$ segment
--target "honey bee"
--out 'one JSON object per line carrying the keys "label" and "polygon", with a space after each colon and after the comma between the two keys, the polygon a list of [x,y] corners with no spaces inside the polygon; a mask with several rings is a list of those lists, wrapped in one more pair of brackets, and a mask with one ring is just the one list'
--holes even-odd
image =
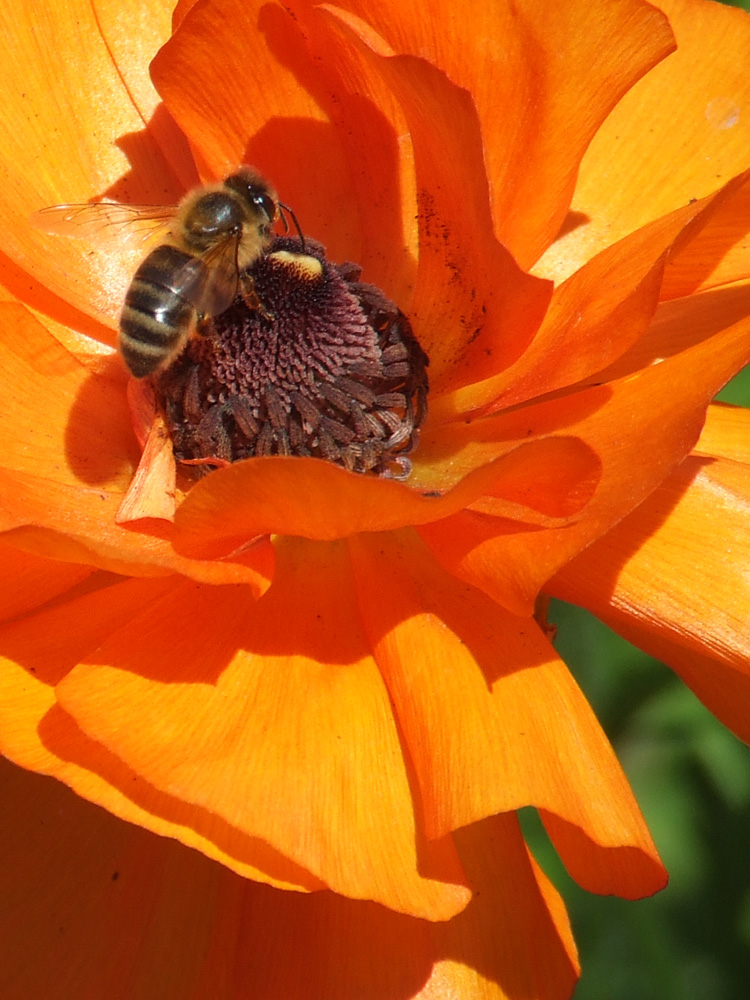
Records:
{"label": "honey bee", "polygon": [[119,349],[130,372],[138,379],[156,374],[172,365],[194,332],[203,332],[210,319],[228,308],[240,292],[248,307],[263,310],[246,270],[265,252],[272,240],[271,230],[284,208],[290,214],[305,245],[294,214],[279,201],[271,185],[253,169],[243,166],[220,182],[197,187],[188,193],[177,206],[142,206],[100,202],[88,204],[55,206],[38,211],[31,219],[36,226],[53,234],[95,239],[119,233],[141,240],[163,232],[163,242],[149,253],[136,270],[126,294],[119,321]]}

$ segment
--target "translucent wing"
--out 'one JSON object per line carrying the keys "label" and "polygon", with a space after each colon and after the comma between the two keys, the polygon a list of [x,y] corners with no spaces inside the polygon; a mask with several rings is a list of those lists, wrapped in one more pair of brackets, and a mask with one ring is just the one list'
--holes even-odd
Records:
{"label": "translucent wing", "polygon": [[215,316],[225,311],[234,301],[239,289],[239,276],[238,251],[240,236],[233,234],[221,240],[205,253],[189,262],[171,278],[170,287],[190,302],[199,314]]}
{"label": "translucent wing", "polygon": [[175,215],[176,206],[149,206],[102,202],[97,203],[62,205],[45,208],[33,214],[30,221],[37,228],[54,235],[85,239],[95,242],[118,242],[122,245],[137,247],[142,245],[150,239],[167,231]]}

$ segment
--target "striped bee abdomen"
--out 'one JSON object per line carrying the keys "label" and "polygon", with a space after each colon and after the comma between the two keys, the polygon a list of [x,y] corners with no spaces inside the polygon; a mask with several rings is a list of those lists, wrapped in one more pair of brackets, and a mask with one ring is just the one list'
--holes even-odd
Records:
{"label": "striped bee abdomen", "polygon": [[202,260],[171,245],[165,244],[154,249],[138,267],[127,292],[120,319],[119,347],[128,368],[136,378],[144,378],[169,365],[182,350],[195,326],[198,308],[209,274]]}

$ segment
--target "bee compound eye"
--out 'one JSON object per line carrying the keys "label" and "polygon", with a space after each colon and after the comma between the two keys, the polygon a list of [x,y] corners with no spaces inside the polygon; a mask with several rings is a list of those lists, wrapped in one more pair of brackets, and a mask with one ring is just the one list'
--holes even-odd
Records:
{"label": "bee compound eye", "polygon": [[273,198],[263,192],[254,196],[253,200],[255,205],[267,216],[269,222],[273,222],[276,217],[277,211],[277,205]]}

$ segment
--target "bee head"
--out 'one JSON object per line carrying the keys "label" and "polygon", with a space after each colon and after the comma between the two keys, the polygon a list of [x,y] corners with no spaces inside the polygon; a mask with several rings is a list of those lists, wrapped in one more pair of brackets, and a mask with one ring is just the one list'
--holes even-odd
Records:
{"label": "bee head", "polygon": [[252,219],[258,223],[265,230],[269,229],[277,217],[279,212],[277,200],[273,191],[267,183],[256,173],[248,168],[242,168],[237,173],[230,176],[224,181],[224,186],[237,194],[245,205]]}

